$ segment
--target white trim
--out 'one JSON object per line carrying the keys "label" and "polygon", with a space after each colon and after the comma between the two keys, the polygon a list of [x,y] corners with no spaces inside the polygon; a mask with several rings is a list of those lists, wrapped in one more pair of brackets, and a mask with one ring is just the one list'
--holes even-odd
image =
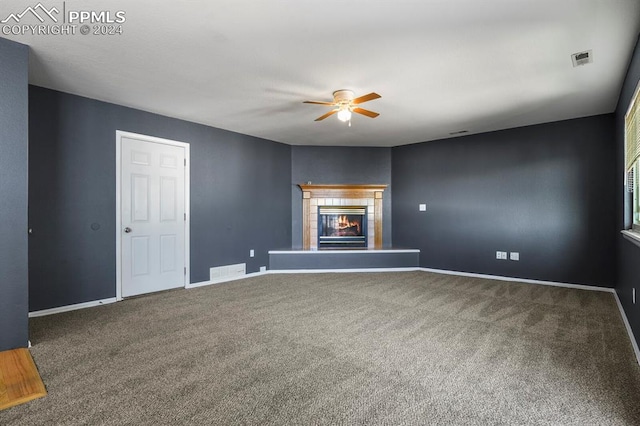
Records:
{"label": "white trim", "polygon": [[363,254],[386,253],[420,253],[420,249],[354,249],[332,250],[326,250],[270,250],[267,254],[289,254],[300,255],[323,254]]}
{"label": "white trim", "polygon": [[418,271],[421,269],[417,267],[400,267],[396,268],[365,268],[343,269],[299,269],[277,270],[270,270],[267,272],[274,274],[303,274],[307,273],[311,274],[326,273],[349,273],[372,272],[407,272]]}
{"label": "white trim", "polygon": [[116,228],[115,232],[116,242],[116,300],[121,302],[122,298],[121,265],[121,239],[122,237],[121,232],[122,228],[121,223],[121,197],[120,199],[121,190],[121,131],[116,130]]}
{"label": "white trim", "polygon": [[116,300],[119,301],[123,300],[122,293],[122,285],[121,244],[122,230],[120,193],[121,189],[121,141],[123,137],[134,139],[140,139],[147,142],[156,143],[184,148],[186,163],[184,171],[185,175],[184,186],[185,184],[184,198],[186,219],[185,224],[185,246],[184,250],[186,272],[184,277],[185,289],[190,281],[190,172],[190,144],[183,142],[118,130],[116,130],[116,280],[115,284],[116,288]]}
{"label": "white trim", "polygon": [[633,348],[638,364],[640,364],[640,350],[625,312],[623,307],[616,292],[614,292],[616,302],[620,312],[622,318]]}
{"label": "white trim", "polygon": [[110,298],[75,304],[58,307],[42,310],[37,311],[29,312],[29,318],[31,318],[55,314],[77,310],[87,308],[108,304],[114,303],[118,300],[114,297],[115,298]]}
{"label": "white trim", "polygon": [[629,230],[622,230],[621,232],[624,238],[628,240],[634,244],[638,246],[640,246],[640,234],[636,232]]}
{"label": "white trim", "polygon": [[258,272],[241,275],[228,277],[225,277],[219,280],[213,281],[205,281],[194,283],[187,284],[184,288],[188,289],[211,285],[218,284],[226,282],[233,281],[264,275],[270,274],[270,271],[266,271]]}
{"label": "white trim", "polygon": [[615,293],[615,288],[605,287],[566,283],[519,278],[471,273],[462,272],[427,268],[419,268],[423,271],[451,275],[455,275],[469,277],[481,278],[505,281],[519,282],[524,283],[545,285],[552,286],[569,288],[593,291],[597,291]]}

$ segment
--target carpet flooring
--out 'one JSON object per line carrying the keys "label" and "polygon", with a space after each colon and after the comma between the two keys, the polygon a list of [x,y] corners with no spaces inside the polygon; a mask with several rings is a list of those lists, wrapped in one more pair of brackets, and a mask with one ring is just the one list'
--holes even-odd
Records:
{"label": "carpet flooring", "polygon": [[613,296],[608,293],[417,272],[396,273],[270,274],[224,284],[148,295],[105,306],[31,319],[32,354],[49,393],[45,398],[0,412],[1,425],[139,425],[180,424],[219,425],[526,425],[640,425],[640,371]]}

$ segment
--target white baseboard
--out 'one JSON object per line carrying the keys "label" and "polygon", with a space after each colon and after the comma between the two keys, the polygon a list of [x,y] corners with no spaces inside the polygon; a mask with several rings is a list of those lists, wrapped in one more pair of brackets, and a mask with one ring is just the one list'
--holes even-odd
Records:
{"label": "white baseboard", "polygon": [[275,254],[300,255],[304,256],[307,255],[313,255],[338,254],[342,255],[355,254],[366,254],[389,253],[420,253],[420,249],[365,249],[367,248],[359,249],[353,249],[351,248],[347,250],[343,249],[332,249],[310,250],[269,250],[268,255]]}
{"label": "white baseboard", "polygon": [[614,292],[615,299],[618,307],[626,329],[630,339],[638,364],[640,364],[640,350],[627,317],[623,307],[616,292]]}
{"label": "white baseboard", "polygon": [[417,268],[422,271],[449,275],[453,275],[469,277],[482,278],[496,280],[516,282],[562,287],[585,290],[615,293],[615,288],[605,287],[566,283],[538,280],[518,278],[483,274],[472,273],[426,268]]}
{"label": "white baseboard", "polygon": [[267,271],[273,274],[303,274],[307,273],[311,274],[324,273],[349,273],[372,272],[404,272],[415,271],[420,270],[420,268],[414,267],[403,267],[401,268],[367,268],[339,269],[302,269],[280,270],[273,270]]}
{"label": "white baseboard", "polygon": [[115,297],[111,298],[98,300],[76,304],[36,311],[30,312],[29,315],[30,318],[43,316],[55,314],[77,310],[92,307],[108,304],[114,303],[118,300]]}
{"label": "white baseboard", "polygon": [[213,281],[209,280],[210,281],[205,281],[194,283],[187,284],[184,288],[188,289],[211,285],[223,283],[231,281],[234,281],[257,276],[266,275],[272,271],[261,271],[263,272],[258,272],[241,275],[228,277],[225,277],[221,279]]}

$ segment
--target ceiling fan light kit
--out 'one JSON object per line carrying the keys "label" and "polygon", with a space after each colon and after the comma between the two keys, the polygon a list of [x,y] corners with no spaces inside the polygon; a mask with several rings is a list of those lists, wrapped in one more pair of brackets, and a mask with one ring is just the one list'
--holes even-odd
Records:
{"label": "ceiling fan light kit", "polygon": [[380,98],[381,96],[374,92],[368,94],[357,98],[356,99],[353,91],[344,89],[342,90],[333,91],[333,102],[317,101],[303,101],[306,103],[336,107],[334,109],[316,119],[315,121],[321,121],[330,116],[336,113],[339,120],[343,122],[348,122],[351,126],[351,118],[353,112],[372,118],[378,117],[379,113],[363,109],[355,106],[365,102]]}
{"label": "ceiling fan light kit", "polygon": [[339,110],[337,114],[338,119],[343,122],[346,122],[351,120],[351,111],[347,108],[343,108]]}

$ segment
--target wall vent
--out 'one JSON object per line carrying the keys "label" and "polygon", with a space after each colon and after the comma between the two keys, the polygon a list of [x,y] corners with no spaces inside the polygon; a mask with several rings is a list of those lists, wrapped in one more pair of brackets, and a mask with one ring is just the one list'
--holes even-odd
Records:
{"label": "wall vent", "polygon": [[213,283],[226,281],[231,278],[241,276],[246,274],[246,263],[236,264],[210,268],[210,281]]}
{"label": "wall vent", "polygon": [[592,50],[587,50],[589,51],[586,51],[575,53],[571,55],[573,66],[574,67],[575,67],[588,64],[593,62],[593,57]]}

